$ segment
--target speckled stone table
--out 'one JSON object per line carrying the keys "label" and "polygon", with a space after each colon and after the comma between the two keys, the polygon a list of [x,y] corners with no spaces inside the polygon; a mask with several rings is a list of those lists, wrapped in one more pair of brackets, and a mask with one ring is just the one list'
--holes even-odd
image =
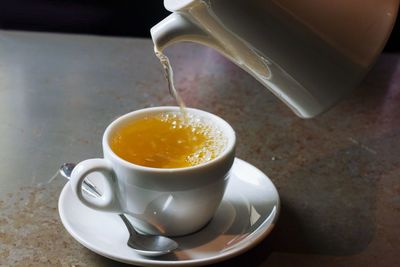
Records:
{"label": "speckled stone table", "polygon": [[[212,50],[194,44],[179,44],[167,50],[175,69],[177,84],[188,106],[199,108],[218,114],[231,123],[238,135],[237,155],[264,171],[277,186],[282,200],[282,212],[277,228],[261,243],[247,253],[217,265],[228,266],[235,264],[243,266],[400,266],[400,54],[383,54],[358,89],[331,110],[313,120],[301,120],[250,76]],[[59,177],[46,183],[56,172],[60,163],[101,156],[100,140],[104,129],[114,118],[130,111],[150,106],[175,104],[169,94],[150,40],[0,31],[0,266],[126,266],[91,252],[75,241],[64,229],[58,216],[57,203],[59,194],[66,181]]]}

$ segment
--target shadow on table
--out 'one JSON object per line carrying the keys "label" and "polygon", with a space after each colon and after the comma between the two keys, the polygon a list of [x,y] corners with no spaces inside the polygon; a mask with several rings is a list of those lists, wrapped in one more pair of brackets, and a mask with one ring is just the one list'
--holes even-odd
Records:
{"label": "shadow on table", "polygon": [[[394,156],[398,154],[399,132],[395,126],[400,124],[400,106],[393,101],[392,96],[394,73],[399,65],[399,58],[383,56],[374,67],[355,93],[336,107],[313,122],[321,128],[332,125],[336,128],[324,138],[330,139],[348,137],[348,145],[341,149],[329,151],[323,158],[319,158],[291,172],[287,180],[288,189],[282,190],[290,193],[282,196],[282,210],[280,220],[276,229],[273,250],[283,252],[334,255],[353,255],[364,251],[374,237],[376,225],[376,204],[379,179],[383,172],[390,171],[398,157]],[[293,197],[293,192],[297,192],[297,198]]]}

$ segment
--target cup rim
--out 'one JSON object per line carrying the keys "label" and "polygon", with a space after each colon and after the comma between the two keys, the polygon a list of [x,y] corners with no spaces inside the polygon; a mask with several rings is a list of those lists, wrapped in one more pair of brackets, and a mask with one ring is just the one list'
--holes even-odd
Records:
{"label": "cup rim", "polygon": [[217,125],[223,129],[224,134],[227,138],[227,143],[225,148],[222,153],[212,160],[192,166],[179,168],[159,168],[143,166],[127,161],[116,154],[109,145],[110,135],[114,129],[124,121],[128,120],[134,117],[148,113],[157,113],[164,112],[179,111],[180,107],[176,106],[160,106],[156,107],[152,107],[136,110],[123,115],[111,122],[107,127],[103,135],[102,142],[104,153],[107,149],[108,154],[115,160],[125,167],[132,168],[146,172],[174,173],[179,172],[184,172],[201,169],[218,163],[225,160],[230,155],[234,152],[236,145],[236,135],[234,130],[230,124],[220,117],[216,115],[206,111],[194,108],[185,108],[188,113],[192,113],[199,114],[203,117],[207,117],[211,118],[213,122],[217,122]]}

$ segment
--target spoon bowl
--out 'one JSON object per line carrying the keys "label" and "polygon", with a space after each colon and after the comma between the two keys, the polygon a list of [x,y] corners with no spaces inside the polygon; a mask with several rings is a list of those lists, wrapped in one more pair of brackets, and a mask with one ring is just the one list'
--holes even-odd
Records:
{"label": "spoon bowl", "polygon": [[140,254],[144,256],[158,256],[166,254],[171,252],[177,248],[178,244],[173,240],[169,238],[163,236],[147,235],[143,235],[137,232],[124,214],[119,214],[120,218],[122,219],[126,226],[130,235],[127,243],[129,247],[134,249]]}

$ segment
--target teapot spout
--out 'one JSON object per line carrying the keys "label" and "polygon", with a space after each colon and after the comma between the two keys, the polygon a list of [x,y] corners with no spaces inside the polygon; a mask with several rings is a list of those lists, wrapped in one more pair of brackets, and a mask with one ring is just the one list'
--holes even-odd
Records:
{"label": "teapot spout", "polygon": [[256,74],[260,77],[268,79],[271,75],[268,63],[257,51],[249,46],[243,41],[222,27],[219,23],[209,12],[204,5],[182,12],[178,11],[173,13],[151,28],[150,32],[154,45],[155,51],[161,52],[167,47],[175,43],[186,41],[199,43],[207,46],[213,48],[248,72],[254,76]]}
{"label": "teapot spout", "polygon": [[185,14],[178,12],[176,12],[171,14],[167,17],[151,28],[150,32],[155,48],[155,50],[162,51],[167,47],[175,43],[185,41],[195,42],[206,45],[213,48],[220,49],[214,39],[196,23]]}

